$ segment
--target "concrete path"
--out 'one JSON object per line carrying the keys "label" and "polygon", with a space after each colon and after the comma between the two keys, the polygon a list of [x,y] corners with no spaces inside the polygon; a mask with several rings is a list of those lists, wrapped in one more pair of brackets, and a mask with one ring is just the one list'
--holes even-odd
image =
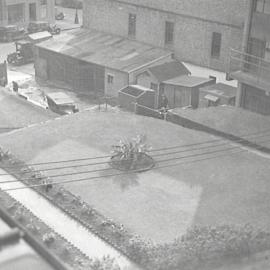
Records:
{"label": "concrete path", "polygon": [[[139,268],[113,248],[87,230],[80,224],[76,221],[68,216],[62,211],[49,202],[37,193],[31,189],[21,189],[23,190],[10,191],[6,192],[13,198],[21,203],[35,215],[55,231],[71,243],[89,257],[92,258],[101,258],[107,255],[111,256],[120,266],[124,270],[134,270]],[[26,186],[22,183],[18,182],[16,183],[4,183],[0,184],[0,189],[6,189]],[[11,176],[0,176],[0,183],[4,181],[14,180],[15,178]],[[6,173],[5,171],[0,169],[0,174]]]}

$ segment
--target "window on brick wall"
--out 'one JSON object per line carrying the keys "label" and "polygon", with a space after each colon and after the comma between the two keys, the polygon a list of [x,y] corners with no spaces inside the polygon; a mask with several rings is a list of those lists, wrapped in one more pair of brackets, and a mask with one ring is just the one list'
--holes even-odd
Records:
{"label": "window on brick wall", "polygon": [[158,88],[158,84],[154,83],[151,83],[150,85],[150,89],[157,90]]}
{"label": "window on brick wall", "polygon": [[25,13],[24,15],[25,8],[25,4],[21,3],[23,4],[16,4],[8,5],[8,23],[11,24],[19,22],[23,22],[25,19]]}
{"label": "window on brick wall", "polygon": [[265,14],[270,14],[270,0],[257,0],[255,2],[254,9],[256,12],[267,13]]}
{"label": "window on brick wall", "polygon": [[110,74],[108,74],[107,77],[107,83],[109,84],[113,84],[114,78],[114,76]]}
{"label": "window on brick wall", "polygon": [[136,14],[129,14],[128,30],[128,35],[129,37],[133,37],[133,39],[136,35]]}
{"label": "window on brick wall", "polygon": [[221,40],[222,38],[221,33],[215,32],[213,32],[212,37],[211,55],[211,57],[215,58],[219,58],[220,57],[221,45]]}
{"label": "window on brick wall", "polygon": [[172,44],[174,40],[174,23],[172,22],[166,21],[165,24],[165,44]]}

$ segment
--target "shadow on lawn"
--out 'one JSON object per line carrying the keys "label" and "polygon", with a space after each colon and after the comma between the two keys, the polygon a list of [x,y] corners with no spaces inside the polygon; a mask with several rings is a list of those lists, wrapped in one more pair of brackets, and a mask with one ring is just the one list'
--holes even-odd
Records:
{"label": "shadow on lawn", "polygon": [[131,174],[115,176],[113,178],[113,182],[119,185],[122,191],[123,191],[127,190],[132,187],[137,186],[139,185],[138,178],[137,174],[133,173]]}

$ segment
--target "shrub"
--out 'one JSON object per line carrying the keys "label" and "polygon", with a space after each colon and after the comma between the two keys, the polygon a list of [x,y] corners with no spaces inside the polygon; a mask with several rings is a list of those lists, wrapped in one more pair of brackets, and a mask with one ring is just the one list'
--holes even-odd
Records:
{"label": "shrub", "polygon": [[49,232],[51,233],[47,233],[43,235],[42,239],[44,243],[48,245],[52,244],[55,240],[56,236],[53,232]]}
{"label": "shrub", "polygon": [[130,141],[126,141],[120,140],[119,144],[117,145],[113,145],[112,147],[113,149],[112,154],[113,152],[112,158],[113,162],[119,167],[123,167],[128,170],[136,169],[138,164],[144,158],[146,153],[150,150],[146,143],[146,136],[144,135],[138,135]]}
{"label": "shrub", "polygon": [[106,256],[101,259],[102,260],[98,259],[92,260],[91,265],[91,269],[96,270],[120,270],[120,267],[115,263],[114,259],[113,259],[108,256]]}
{"label": "shrub", "polygon": [[162,245],[154,247],[150,247],[146,253],[147,257],[148,263],[152,269],[166,270],[187,269],[196,269],[204,264],[207,265],[213,263],[221,263],[229,258],[234,259],[249,256],[250,254],[270,249],[270,233],[255,228],[250,225],[240,226],[241,227],[236,226],[224,225],[225,226],[209,227],[196,227],[187,232],[188,233],[181,238],[177,239],[171,244]]}

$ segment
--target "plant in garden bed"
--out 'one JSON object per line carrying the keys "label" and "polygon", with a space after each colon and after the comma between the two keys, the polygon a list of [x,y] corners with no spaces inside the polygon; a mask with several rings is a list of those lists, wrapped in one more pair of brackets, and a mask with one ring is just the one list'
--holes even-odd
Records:
{"label": "plant in garden bed", "polygon": [[91,269],[96,270],[120,270],[120,267],[115,263],[114,259],[110,258],[109,256],[105,256],[100,260],[94,259],[96,260],[92,260],[91,265]]}
{"label": "plant in garden bed", "polygon": [[117,169],[126,171],[133,170],[146,170],[151,168],[154,166],[154,162],[152,158],[146,153],[150,151],[150,147],[146,143],[146,135],[139,135],[129,141],[127,140],[125,141],[121,140],[118,145],[113,145],[112,148],[113,148],[111,160],[111,166]]}
{"label": "plant in garden bed", "polygon": [[142,246],[141,252],[138,253],[137,244],[135,246],[136,255],[142,255],[141,260],[146,260],[145,262],[149,265],[151,269],[165,270],[192,269],[197,269],[204,266],[210,268],[211,265],[222,265],[222,262],[242,258],[258,252],[270,249],[270,233],[257,229],[249,225],[240,227],[225,225],[224,226],[210,227],[196,227],[189,231],[186,235],[172,243],[153,247]]}
{"label": "plant in garden bed", "polygon": [[43,235],[42,239],[45,244],[50,245],[53,243],[54,243],[56,236],[53,232],[49,232],[51,233],[47,233]]}

